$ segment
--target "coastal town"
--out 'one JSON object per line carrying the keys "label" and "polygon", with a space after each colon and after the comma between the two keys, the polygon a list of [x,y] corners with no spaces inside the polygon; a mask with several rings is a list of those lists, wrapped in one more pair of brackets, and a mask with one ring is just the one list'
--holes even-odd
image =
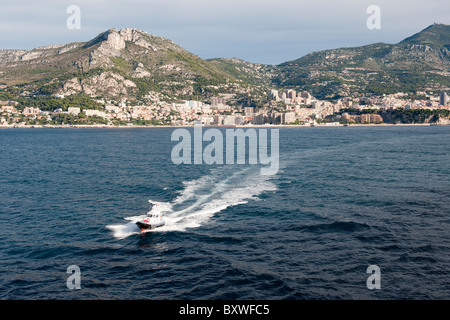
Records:
{"label": "coastal town", "polygon": [[[433,119],[440,124],[449,124],[448,117],[450,113],[449,97],[446,92],[417,92],[412,100],[407,93],[399,93],[387,95],[380,97],[353,97],[343,98],[333,101],[319,100],[306,91],[297,91],[293,89],[283,90],[271,89],[267,94],[268,105],[264,107],[256,107],[241,105],[233,105],[234,94],[223,94],[210,98],[208,102],[196,100],[188,100],[177,103],[170,103],[163,101],[157,101],[151,105],[129,105],[125,99],[118,103],[102,100],[95,101],[102,106],[99,110],[80,107],[67,107],[65,111],[61,108],[52,111],[42,110],[38,107],[21,107],[17,101],[0,101],[0,127],[39,127],[96,125],[112,127],[117,126],[153,126],[157,125],[186,126],[197,124],[216,126],[273,125],[338,125],[361,124],[379,124],[386,123],[382,116],[383,112],[398,110],[427,110],[428,119],[424,118],[422,122],[428,123],[432,116],[436,114],[442,115],[441,119]],[[62,99],[65,97],[57,94],[56,98]]]}

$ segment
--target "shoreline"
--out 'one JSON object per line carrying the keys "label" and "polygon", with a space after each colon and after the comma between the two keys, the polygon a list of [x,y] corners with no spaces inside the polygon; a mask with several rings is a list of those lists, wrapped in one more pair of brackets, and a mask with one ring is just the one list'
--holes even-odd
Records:
{"label": "shoreline", "polygon": [[[116,126],[112,125],[40,125],[0,125],[0,129],[65,129],[69,128],[76,129],[96,128],[103,129],[112,129],[157,128],[173,128],[194,127],[197,125],[135,125],[131,126],[123,125]],[[201,125],[205,128],[302,128],[325,127],[331,128],[338,127],[389,127],[418,126],[448,126],[449,124],[432,124],[428,123],[424,124],[393,124],[382,123],[378,124],[350,124],[346,126],[342,124],[337,125],[317,124],[313,126],[309,125],[266,125],[268,124],[260,125],[236,125],[232,126],[216,125]]]}

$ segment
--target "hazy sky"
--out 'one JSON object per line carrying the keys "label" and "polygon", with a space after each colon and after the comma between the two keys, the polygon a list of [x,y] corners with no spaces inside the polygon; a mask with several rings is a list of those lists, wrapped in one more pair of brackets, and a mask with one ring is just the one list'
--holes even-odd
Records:
{"label": "hazy sky", "polygon": [[[295,59],[314,51],[341,47],[356,46],[379,42],[395,43],[421,30],[435,22],[450,24],[450,0],[368,0],[279,0],[273,1],[261,0],[109,0],[90,1],[86,0],[0,0],[0,49],[27,49],[50,44],[59,44],[77,41],[88,41],[100,33],[112,27],[119,29],[127,27],[135,27],[155,35],[166,37],[202,58],[227,57],[237,57],[253,62],[276,64]],[[66,12],[68,5],[78,5],[81,10],[81,30],[69,30],[66,25],[66,21],[69,16]],[[365,12],[369,5],[378,5],[381,10],[381,30],[369,30],[366,25],[366,21],[370,15]]]}

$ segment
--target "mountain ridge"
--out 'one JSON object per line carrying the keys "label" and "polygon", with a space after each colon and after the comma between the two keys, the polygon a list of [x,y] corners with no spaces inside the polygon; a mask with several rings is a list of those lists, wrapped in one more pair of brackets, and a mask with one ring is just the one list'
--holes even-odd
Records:
{"label": "mountain ridge", "polygon": [[112,99],[141,99],[154,93],[162,93],[193,94],[196,89],[193,85],[201,80],[205,82],[224,82],[228,75],[199,57],[189,52],[168,39],[148,34],[141,30],[133,28],[127,28],[120,30],[112,28],[85,42],[79,42],[53,46],[40,47],[29,51],[19,50],[15,51],[7,50],[0,52],[0,72],[2,72],[2,80],[8,85],[34,85],[40,93],[61,95],[84,94],[94,97],[106,97]]}
{"label": "mountain ridge", "polygon": [[205,99],[211,96],[223,93],[231,93],[243,97],[248,95],[265,100],[261,95],[270,87],[289,88],[309,91],[320,99],[333,99],[344,96],[367,94],[377,95],[399,91],[435,90],[450,87],[450,26],[436,23],[395,44],[377,43],[356,47],[346,47],[313,52],[294,60],[275,65],[253,63],[237,58],[218,58],[205,60],[176,44],[172,40],[149,34],[137,28],[126,28],[119,30],[112,28],[100,33],[89,41],[39,47],[31,50],[0,50],[0,81],[5,87],[20,86],[39,94],[54,94],[63,95],[82,94],[97,98],[151,102],[160,99],[187,99],[200,96]]}
{"label": "mountain ridge", "polygon": [[450,26],[442,24],[434,24],[421,31],[395,44],[377,43],[356,47],[347,47],[313,52],[298,59],[279,64],[279,75],[274,81],[277,85],[282,87],[291,86],[308,90],[319,97],[327,99],[351,95],[392,93],[405,91],[439,90],[450,86],[450,49]]}

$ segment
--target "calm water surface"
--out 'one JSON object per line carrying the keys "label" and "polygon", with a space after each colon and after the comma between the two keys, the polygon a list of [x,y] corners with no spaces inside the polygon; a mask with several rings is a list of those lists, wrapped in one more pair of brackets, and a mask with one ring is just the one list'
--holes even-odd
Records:
{"label": "calm water surface", "polygon": [[[260,176],[258,167],[247,165],[174,165],[171,160],[171,128],[131,129],[0,129],[0,299],[450,299],[450,126],[419,127],[280,128],[280,170],[276,176]],[[163,203],[167,225],[154,232],[141,234],[123,218],[145,214],[149,199]],[[81,290],[69,290],[66,285],[67,267],[75,264],[81,269]],[[381,290],[369,290],[366,285],[368,265],[379,265],[381,272]]]}

